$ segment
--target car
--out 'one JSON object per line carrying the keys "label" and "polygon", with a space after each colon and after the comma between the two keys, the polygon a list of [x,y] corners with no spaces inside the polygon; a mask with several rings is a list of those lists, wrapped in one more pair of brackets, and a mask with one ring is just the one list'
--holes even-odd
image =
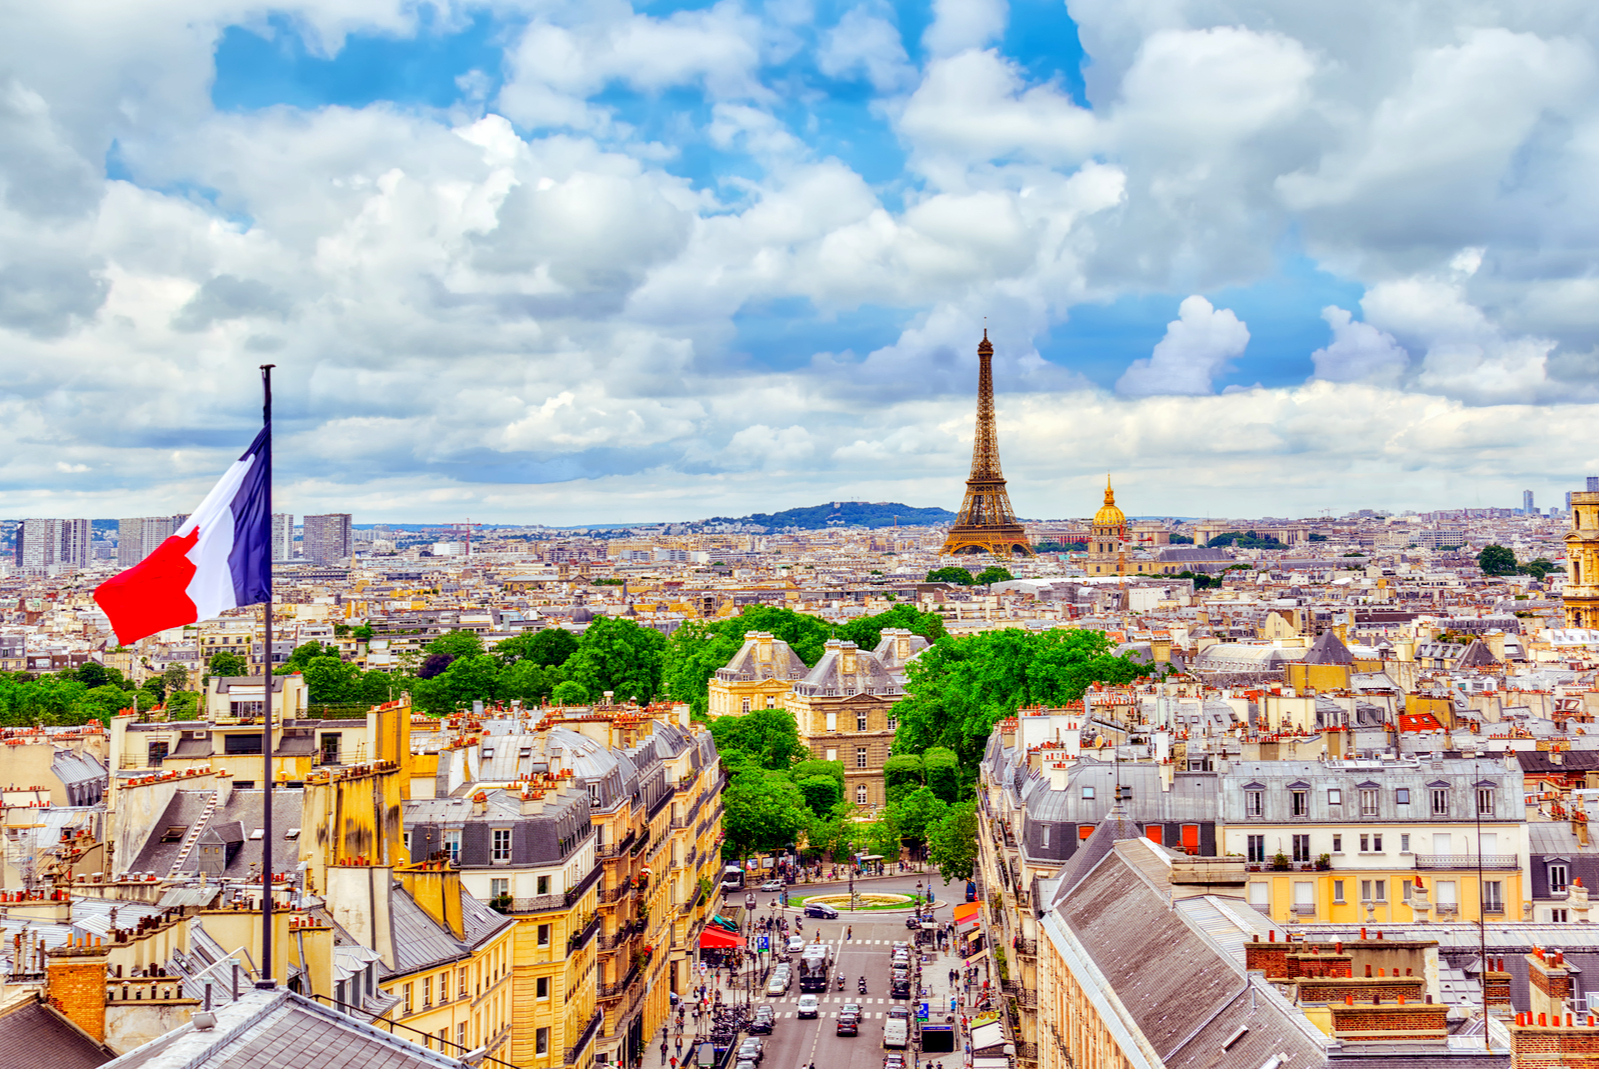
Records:
{"label": "car", "polygon": [[892,982],[905,981],[909,982],[910,978],[910,969],[902,967],[896,967],[891,970],[890,978]]}
{"label": "car", "polygon": [[817,1018],[819,1014],[819,1006],[820,1000],[816,994],[808,993],[800,996],[797,1005],[797,1018]]}
{"label": "car", "polygon": [[908,929],[915,929],[920,928],[921,924],[920,917],[913,915],[905,918],[905,927]]}
{"label": "car", "polygon": [[736,1062],[735,1069],[757,1069],[756,1063],[752,1060],[740,1059]]}
{"label": "car", "polygon": [[753,1017],[746,1030],[752,1034],[763,1034],[768,1035],[772,1033],[775,1016],[772,1007],[766,1004],[758,1004],[755,1008]]}
{"label": "car", "polygon": [[836,920],[840,915],[838,910],[824,903],[808,903],[805,908],[805,916],[810,918]]}
{"label": "car", "polygon": [[803,936],[795,935],[791,935],[787,942],[786,952],[791,954],[803,952],[807,944]]}
{"label": "car", "polygon": [[909,1019],[909,1008],[901,1006],[892,1006],[886,1013],[886,1018],[892,1018]]}
{"label": "car", "polygon": [[841,1012],[836,1023],[836,1036],[859,1036],[859,1017]]}
{"label": "car", "polygon": [[905,1069],[906,1062],[903,1053],[896,1051],[890,1051],[885,1054],[884,1063],[883,1062],[884,1069]]}
{"label": "car", "polygon": [[758,890],[762,892],[780,892],[784,890],[785,885],[781,880],[775,879],[768,879],[760,884]]}
{"label": "car", "polygon": [[860,1018],[862,1011],[860,1005],[847,1003],[840,1007],[839,1013],[842,1015],[848,1014]]}
{"label": "car", "polygon": [[769,979],[766,989],[767,996],[780,996],[786,993],[790,982],[787,974],[774,973]]}
{"label": "car", "polygon": [[737,1056],[739,1060],[751,1060],[759,1064],[764,1055],[763,1043],[752,1036],[742,1041],[738,1049]]}

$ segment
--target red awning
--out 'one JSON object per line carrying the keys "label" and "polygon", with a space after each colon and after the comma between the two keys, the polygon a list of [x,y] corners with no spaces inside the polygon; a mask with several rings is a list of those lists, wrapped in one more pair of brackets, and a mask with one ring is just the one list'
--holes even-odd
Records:
{"label": "red awning", "polygon": [[965,922],[966,920],[974,918],[980,910],[980,904],[975,902],[958,905],[954,911],[954,919],[957,924]]}
{"label": "red awning", "polygon": [[721,949],[744,947],[745,941],[743,937],[715,926],[708,926],[703,930],[700,940],[700,948]]}

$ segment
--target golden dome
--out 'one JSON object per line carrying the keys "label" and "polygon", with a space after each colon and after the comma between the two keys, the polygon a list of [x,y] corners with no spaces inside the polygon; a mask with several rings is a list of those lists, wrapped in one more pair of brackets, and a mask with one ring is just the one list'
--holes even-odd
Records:
{"label": "golden dome", "polygon": [[1108,474],[1108,481],[1104,496],[1103,506],[1096,512],[1092,522],[1094,527],[1124,527],[1127,519],[1121,509],[1116,506],[1114,492],[1110,484],[1110,478]]}

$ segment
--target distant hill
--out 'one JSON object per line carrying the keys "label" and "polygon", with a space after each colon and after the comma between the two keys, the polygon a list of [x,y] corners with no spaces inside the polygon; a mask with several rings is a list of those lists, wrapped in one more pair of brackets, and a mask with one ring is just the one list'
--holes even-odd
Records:
{"label": "distant hill", "polygon": [[892,502],[841,501],[790,509],[771,514],[754,514],[743,517],[713,517],[704,523],[739,523],[763,526],[773,529],[791,528],[820,529],[832,526],[851,526],[878,528],[894,526],[925,526],[947,524],[955,520],[955,513],[941,508],[919,508]]}

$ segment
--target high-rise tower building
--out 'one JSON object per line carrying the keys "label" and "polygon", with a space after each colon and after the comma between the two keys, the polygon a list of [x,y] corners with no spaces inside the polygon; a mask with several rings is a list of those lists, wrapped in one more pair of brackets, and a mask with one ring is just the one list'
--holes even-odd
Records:
{"label": "high-rise tower building", "polygon": [[303,557],[308,562],[326,564],[350,557],[352,550],[351,514],[322,514],[303,516]]}
{"label": "high-rise tower building", "polygon": [[187,515],[123,518],[118,521],[117,563],[120,568],[129,568],[141,562],[188,519]]}
{"label": "high-rise tower building", "polygon": [[14,559],[17,567],[34,568],[49,568],[57,566],[86,567],[90,559],[91,522],[87,519],[70,519],[30,518],[19,523],[15,534]]}
{"label": "high-rise tower building", "polygon": [[978,350],[979,364],[979,387],[973,457],[965,498],[941,552],[945,554],[991,553],[999,555],[1032,556],[1034,552],[1022,526],[1017,522],[1009,500],[999,458],[993,403],[992,366],[993,349],[985,331]]}
{"label": "high-rise tower building", "polygon": [[1534,494],[1533,490],[1524,490],[1522,495],[1523,499],[1522,512],[1526,515],[1533,515],[1536,511],[1535,507]]}
{"label": "high-rise tower building", "polygon": [[272,518],[271,555],[274,560],[290,560],[293,556],[293,536],[294,526],[292,514],[273,513]]}

